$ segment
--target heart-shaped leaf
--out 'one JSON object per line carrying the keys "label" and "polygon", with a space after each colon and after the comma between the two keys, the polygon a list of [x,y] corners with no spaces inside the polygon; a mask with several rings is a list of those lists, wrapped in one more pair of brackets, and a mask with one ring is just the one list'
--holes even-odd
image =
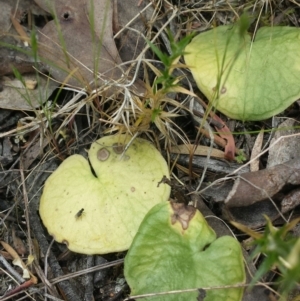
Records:
{"label": "heart-shaped leaf", "polygon": [[128,249],[137,230],[146,213],[156,204],[168,200],[171,188],[165,184],[158,184],[164,176],[169,176],[168,167],[164,159],[152,144],[143,139],[136,138],[123,155],[124,148],[131,138],[124,135],[117,135],[104,137],[93,143],[89,151],[89,158],[93,171],[85,158],[79,155],[73,155],[66,159],[52,175],[46,181],[40,203],[40,213],[43,223],[56,241],[66,243],[70,250],[80,253],[89,254],[101,254],[120,251]]}
{"label": "heart-shaped leaf", "polygon": [[[144,219],[134,239],[126,257],[124,273],[131,290],[132,295],[163,292],[175,290],[194,289],[206,287],[231,285],[245,282],[245,275],[243,263],[243,258],[240,245],[233,237],[226,236],[216,239],[215,233],[208,225],[201,213],[191,206],[186,206],[181,203],[171,203],[167,202],[154,206]],[[236,301],[241,300],[243,288],[228,288],[226,289],[215,289],[206,291],[205,301]],[[197,300],[198,291],[164,295],[144,299],[159,301],[186,301]]]}
{"label": "heart-shaped leaf", "polygon": [[299,83],[300,73],[300,58],[299,54],[300,42],[300,29],[290,27],[263,27],[257,30],[253,44],[249,33],[242,34],[238,26],[220,26],[197,36],[186,48],[185,62],[190,68],[199,88],[219,111],[232,118],[242,120],[263,120],[281,112],[300,97],[300,87]]}

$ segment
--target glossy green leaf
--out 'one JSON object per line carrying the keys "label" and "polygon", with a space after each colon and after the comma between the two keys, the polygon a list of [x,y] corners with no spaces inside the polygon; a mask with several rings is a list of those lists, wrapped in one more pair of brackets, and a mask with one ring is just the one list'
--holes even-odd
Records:
{"label": "glossy green leaf", "polygon": [[229,117],[241,120],[263,120],[279,113],[284,110],[300,97],[300,87],[299,83],[300,73],[300,58],[299,54],[300,44],[300,29],[289,27],[262,27],[257,31],[254,41],[249,33],[241,34],[238,25],[220,26],[212,30],[199,34],[186,48],[185,60],[191,71],[199,88],[212,103],[214,107]]}
{"label": "glossy green leaf", "polygon": [[[143,221],[125,259],[125,277],[131,289],[131,295],[145,294],[206,287],[230,285],[244,283],[245,279],[243,260],[240,244],[232,237],[226,236],[216,239],[215,233],[208,225],[201,213],[191,206],[186,207],[183,203],[161,203],[152,208]],[[243,288],[230,288],[228,289],[215,289],[206,291],[205,301],[238,301],[242,299]],[[167,301],[186,301],[197,300],[198,291],[186,293],[174,294],[146,298],[144,300]]]}
{"label": "glossy green leaf", "polygon": [[56,241],[66,243],[71,251],[87,254],[102,254],[120,251],[128,249],[134,237],[141,222],[148,211],[158,203],[167,201],[170,193],[170,187],[165,184],[158,184],[164,176],[169,176],[168,167],[164,159],[151,143],[143,139],[136,138],[123,155],[124,148],[131,138],[124,135],[117,135],[104,137],[93,143],[89,151],[89,160],[94,171],[92,171],[88,161],[80,155],[75,155],[68,157],[46,181],[40,203],[40,215],[45,226]]}

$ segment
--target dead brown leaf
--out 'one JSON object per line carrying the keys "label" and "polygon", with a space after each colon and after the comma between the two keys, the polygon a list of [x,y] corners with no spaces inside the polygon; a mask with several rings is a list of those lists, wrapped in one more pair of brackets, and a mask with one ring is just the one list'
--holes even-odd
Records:
{"label": "dead brown leaf", "polygon": [[231,191],[225,200],[225,204],[229,207],[239,207],[248,206],[260,201],[272,198],[277,193],[286,185],[300,185],[300,159],[294,159],[282,164],[277,165],[273,167],[255,172],[251,172],[243,174],[236,179]]}
{"label": "dead brown leaf", "polygon": [[[80,88],[87,86],[93,88],[105,85],[109,82],[110,87],[106,93],[109,95],[116,92],[118,88],[114,86],[114,82],[121,82],[126,83],[127,76],[121,66],[122,62],[115,44],[112,27],[113,21],[113,1],[94,1],[93,5],[89,2],[77,0],[73,1],[68,0],[64,1],[52,1],[51,8],[44,0],[35,0],[39,5],[58,18],[47,23],[45,27],[40,31],[39,46],[39,55],[46,64],[46,67],[55,79],[61,82]],[[139,81],[135,81],[134,91],[140,94],[144,93],[144,86]],[[96,74],[93,70],[97,70]]]}
{"label": "dead brown leaf", "polygon": [[[61,82],[66,82],[71,85],[81,87],[88,86],[94,80],[99,84],[103,84],[109,80],[118,80],[122,78],[123,72],[118,65],[122,63],[112,37],[112,9],[110,1],[103,1],[99,2],[98,18],[103,21],[108,20],[101,25],[102,36],[98,37],[92,27],[85,2],[79,0],[73,1],[68,0],[64,1],[51,1],[52,7],[47,6],[47,1],[38,0],[37,3],[47,11],[58,18],[47,23],[45,27],[40,31],[39,40],[39,54],[42,59],[48,65],[48,69],[55,79]],[[97,70],[100,75],[100,79],[96,76],[92,70]],[[93,25],[98,27],[98,24]]]}
{"label": "dead brown leaf", "polygon": [[[41,106],[49,97],[58,85],[54,82],[40,75],[38,86],[34,89],[29,89],[23,85],[21,81],[17,79],[11,79],[7,77],[2,78],[2,81],[1,81],[3,89],[0,93],[0,108],[6,109],[17,110],[25,110],[34,111],[36,108]],[[26,84],[26,81],[36,80],[36,76],[33,74],[26,74],[21,76]]]}

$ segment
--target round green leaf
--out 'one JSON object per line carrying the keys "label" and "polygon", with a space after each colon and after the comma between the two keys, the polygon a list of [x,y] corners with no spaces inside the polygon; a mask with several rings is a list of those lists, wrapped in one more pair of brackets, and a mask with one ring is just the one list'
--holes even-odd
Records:
{"label": "round green leaf", "polygon": [[[245,277],[243,258],[240,245],[234,238],[227,236],[216,239],[215,233],[208,225],[201,213],[191,206],[186,206],[181,203],[171,203],[167,202],[156,205],[145,217],[134,239],[125,259],[125,277],[131,289],[131,295],[163,292],[178,290],[229,285],[244,283]],[[237,301],[242,299],[243,288],[231,288],[229,289],[215,289],[206,291],[205,301]],[[186,301],[197,300],[198,291],[186,293],[165,295],[147,298],[144,300],[167,301]]]}
{"label": "round green leaf", "polygon": [[[194,38],[186,48],[185,60],[191,71],[199,88],[219,111],[232,118],[242,120],[263,120],[281,112],[300,97],[300,87],[299,83],[300,73],[300,58],[299,54],[300,42],[300,29],[290,27],[262,27],[257,31],[254,42],[252,44],[250,34],[239,31],[239,26],[220,26],[212,30],[203,33]],[[217,94],[217,85],[219,89]],[[219,87],[217,84],[219,79]]]}
{"label": "round green leaf", "polygon": [[171,188],[165,184],[157,185],[163,176],[169,176],[168,167],[164,159],[151,143],[143,139],[136,138],[123,155],[124,146],[129,142],[130,138],[122,135],[104,137],[93,143],[89,151],[89,158],[93,171],[85,158],[79,155],[75,155],[68,157],[46,181],[40,203],[40,216],[49,233],[54,237],[56,241],[66,243],[70,250],[80,253],[89,254],[101,254],[120,251],[128,249],[137,230],[146,213],[156,204],[168,200]]}

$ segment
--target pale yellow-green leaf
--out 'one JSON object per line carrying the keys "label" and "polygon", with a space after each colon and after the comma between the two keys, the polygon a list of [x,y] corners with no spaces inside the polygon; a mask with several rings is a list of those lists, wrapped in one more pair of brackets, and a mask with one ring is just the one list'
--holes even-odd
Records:
{"label": "pale yellow-green leaf", "polygon": [[[240,34],[238,25],[221,26],[196,36],[186,48],[185,60],[191,71],[199,88],[212,103],[214,107],[229,117],[241,120],[263,120],[279,113],[284,110],[300,97],[300,87],[299,83],[300,73],[300,58],[299,54],[300,44],[300,29],[291,27],[262,27],[257,31],[254,41],[249,33]],[[217,90],[218,78],[220,84]]]}
{"label": "pale yellow-green leaf", "polygon": [[[104,137],[93,143],[89,151],[89,159],[96,176],[92,172],[88,162],[85,158],[79,155],[74,155],[66,159],[48,179],[45,184],[40,204],[40,214],[44,224],[56,241],[66,243],[70,250],[80,253],[91,254],[102,254],[120,251],[128,249],[145,214],[156,204],[168,200],[171,188],[165,184],[157,185],[164,175],[169,177],[168,167],[164,159],[151,143],[143,139],[136,138],[123,156],[123,146],[130,142],[130,137],[122,135]],[[118,143],[122,146],[115,147]]]}

